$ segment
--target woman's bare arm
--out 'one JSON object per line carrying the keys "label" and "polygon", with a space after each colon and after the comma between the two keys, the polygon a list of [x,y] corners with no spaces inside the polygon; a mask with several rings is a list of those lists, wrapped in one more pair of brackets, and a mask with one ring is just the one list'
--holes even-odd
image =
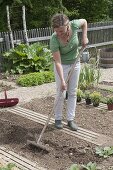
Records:
{"label": "woman's bare arm", "polygon": [[66,85],[63,74],[63,69],[61,63],[61,61],[60,52],[58,51],[53,53],[53,57],[56,67],[56,69],[61,81],[61,88],[62,90],[66,90]]}

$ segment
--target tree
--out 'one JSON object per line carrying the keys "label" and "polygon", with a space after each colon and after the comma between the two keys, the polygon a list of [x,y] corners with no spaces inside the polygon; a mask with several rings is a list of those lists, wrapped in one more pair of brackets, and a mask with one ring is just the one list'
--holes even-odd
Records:
{"label": "tree", "polygon": [[7,29],[7,20],[6,7],[7,5],[11,5],[12,1],[13,0],[0,0],[0,17],[1,15],[0,20],[0,30],[6,31]]}
{"label": "tree", "polygon": [[109,17],[109,11],[112,0],[94,0],[96,1],[90,0],[64,0],[63,3],[65,7],[66,7],[69,12],[69,15],[71,19],[78,18],[84,18],[88,20],[88,22],[95,22],[105,20]]}
{"label": "tree", "polygon": [[69,16],[70,20],[78,18],[84,18],[88,20],[88,22],[92,22],[103,21],[113,19],[112,10],[113,12],[113,0],[67,0],[19,0],[0,0],[0,26],[0,30],[6,31],[7,30],[6,19],[7,18],[5,10],[6,9],[6,5],[9,5],[11,13],[10,15],[11,17],[11,24],[12,30],[22,29],[23,28],[22,17],[22,6],[25,5],[26,7],[26,15],[27,29],[35,28],[40,27],[45,27],[50,26],[50,21],[51,17],[54,13],[61,12],[65,13]]}
{"label": "tree", "polygon": [[22,6],[25,5],[28,7],[32,8],[31,0],[0,0],[0,17],[1,15],[0,20],[0,30],[3,31],[7,31],[7,21],[6,6],[8,5],[10,9],[10,18],[12,29],[12,30],[17,29],[21,29],[22,27]]}
{"label": "tree", "polygon": [[25,10],[25,6],[22,7],[23,15],[23,25],[24,31],[25,41],[27,45],[29,45],[27,33],[26,23]]}
{"label": "tree", "polygon": [[32,4],[33,8],[29,9],[28,7],[28,13],[26,13],[27,21],[27,22],[29,26],[29,28],[44,27],[50,26],[50,20],[52,15],[57,12],[66,12],[66,8],[63,5],[62,0],[48,0],[50,1],[46,0],[42,1],[43,0],[32,0]]}
{"label": "tree", "polygon": [[13,34],[12,33],[10,22],[10,17],[9,10],[9,6],[7,4],[6,8],[7,14],[7,19],[8,27],[10,35],[11,43],[11,47],[14,48]]}
{"label": "tree", "polygon": [[109,16],[113,21],[113,0],[109,0],[109,8],[108,6],[109,10]]}
{"label": "tree", "polygon": [[81,4],[81,8],[79,8],[80,17],[85,17],[88,21],[89,22],[95,22],[99,21],[106,20],[107,16],[108,18],[109,8],[109,1],[107,0],[94,0],[96,1],[88,0],[83,0]]}

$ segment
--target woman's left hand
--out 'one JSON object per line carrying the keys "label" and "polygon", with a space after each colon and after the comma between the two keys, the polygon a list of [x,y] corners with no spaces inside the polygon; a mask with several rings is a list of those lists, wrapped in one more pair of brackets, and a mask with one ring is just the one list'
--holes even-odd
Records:
{"label": "woman's left hand", "polygon": [[89,41],[87,37],[86,37],[82,39],[82,46],[84,49],[87,45]]}

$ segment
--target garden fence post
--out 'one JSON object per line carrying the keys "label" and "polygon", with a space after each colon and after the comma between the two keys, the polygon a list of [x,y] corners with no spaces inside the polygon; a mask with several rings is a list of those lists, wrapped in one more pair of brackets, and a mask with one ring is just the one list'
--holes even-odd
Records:
{"label": "garden fence post", "polygon": [[4,40],[6,48],[5,51],[9,51],[11,47],[10,48],[10,44],[9,35],[7,34],[4,35]]}
{"label": "garden fence post", "polygon": [[2,71],[2,64],[3,58],[1,52],[0,54],[0,74]]}

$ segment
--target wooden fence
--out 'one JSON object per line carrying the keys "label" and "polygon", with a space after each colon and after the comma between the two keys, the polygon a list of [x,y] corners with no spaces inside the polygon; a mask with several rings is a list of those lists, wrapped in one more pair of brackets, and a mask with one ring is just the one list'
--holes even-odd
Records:
{"label": "wooden fence", "polygon": [[[111,22],[104,22],[92,23],[88,24],[88,33],[89,45],[90,47],[97,46],[102,46],[109,45],[113,44],[113,21],[109,21]],[[42,28],[27,30],[28,37],[29,43],[40,42],[50,45],[49,44],[50,37],[53,31],[50,27],[46,28]],[[0,32],[0,54],[4,53],[4,52],[9,50],[11,48],[10,37],[9,32]],[[13,37],[15,46],[20,43],[24,43],[25,42],[25,38],[23,30],[19,30],[17,31],[13,31]],[[81,34],[82,36],[81,30],[78,30],[79,39],[81,39]]]}

